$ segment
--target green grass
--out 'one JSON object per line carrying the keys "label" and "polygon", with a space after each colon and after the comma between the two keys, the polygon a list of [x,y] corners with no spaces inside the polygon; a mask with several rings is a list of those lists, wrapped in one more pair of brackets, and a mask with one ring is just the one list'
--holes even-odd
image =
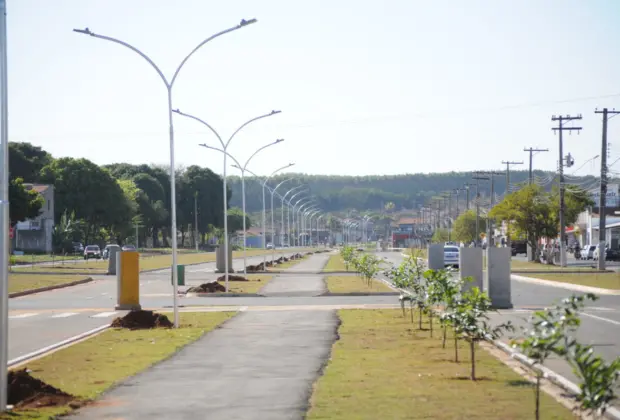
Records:
{"label": "green grass", "polygon": [[[440,338],[429,338],[428,331],[417,331],[410,322],[408,314],[404,319],[400,310],[339,310],[342,323],[339,329],[340,339],[334,344],[330,360],[322,377],[316,382],[307,419],[327,419],[516,419],[532,419],[534,415],[534,388],[515,372],[485,351],[480,350],[476,353],[477,369],[480,380],[474,382],[468,379],[469,369],[469,353],[463,343],[461,351],[462,363],[453,363],[453,347],[442,348]],[[541,403],[541,419],[571,419],[575,418],[568,410],[547,395],[543,395]]]}
{"label": "green grass", "polygon": [[[322,271],[324,272],[343,271],[347,271],[344,260],[343,259],[340,255],[331,255],[328,260]],[[348,268],[352,269],[352,267]]]}
{"label": "green grass", "polygon": [[33,264],[45,262],[51,262],[55,261],[76,259],[76,256],[70,255],[65,256],[61,255],[32,254],[30,255],[11,255],[11,264]]}
{"label": "green grass", "polygon": [[425,248],[409,248],[405,253],[411,256],[415,256],[419,258],[427,259],[427,249]]}
{"label": "green grass", "polygon": [[[582,271],[586,272],[594,270],[589,267],[573,267],[569,266],[567,267],[563,267],[555,265],[544,264],[533,262],[512,259],[511,262],[511,270],[535,270],[544,271],[548,270],[559,271],[563,271],[567,270],[572,271]],[[483,257],[483,264],[486,260],[486,257]]]}
{"label": "green grass", "polygon": [[373,279],[370,285],[360,276],[352,275],[347,276],[329,276],[325,279],[329,293],[363,293],[392,292],[396,292],[383,282]]}
{"label": "green grass", "polygon": [[606,289],[620,290],[620,273],[612,272],[614,273],[569,273],[563,274],[559,273],[539,274],[530,274],[532,275],[523,274],[523,275],[545,280],[588,286]]}
{"label": "green grass", "polygon": [[[62,262],[52,265],[29,267],[18,267],[11,270],[14,272],[26,272],[39,273],[43,272],[52,273],[76,273],[94,275],[103,274],[107,273],[108,261],[98,260],[90,260],[86,262]],[[172,263],[172,255],[146,255],[140,254],[140,271],[161,269],[170,267]],[[209,253],[179,253],[177,257],[178,264],[186,264],[184,265],[215,262],[216,258],[214,251]],[[246,254],[248,257],[266,254],[271,254],[272,250],[252,249],[248,249]],[[233,251],[233,258],[243,258],[243,251]],[[295,252],[289,251],[276,250],[276,254],[286,254]]]}
{"label": "green grass", "polygon": [[69,283],[87,278],[87,276],[81,275],[72,275],[68,274],[60,275],[32,274],[20,274],[10,273],[8,287],[10,293],[20,292],[45,287]]}
{"label": "green grass", "polygon": [[[181,329],[160,329],[131,331],[123,329],[113,329],[28,364],[27,367],[32,370],[31,375],[74,396],[80,401],[95,399],[103,392],[120,381],[132,376],[174,353],[184,346],[195,341],[224,321],[235,314],[231,312],[180,313]],[[19,419],[47,419],[51,416],[71,412],[70,407],[64,406],[31,410],[17,410],[1,415],[0,420]]]}

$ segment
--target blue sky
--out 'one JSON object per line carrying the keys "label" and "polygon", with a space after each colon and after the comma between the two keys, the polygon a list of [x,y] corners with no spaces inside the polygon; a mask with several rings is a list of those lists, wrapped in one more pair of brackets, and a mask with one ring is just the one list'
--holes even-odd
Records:
{"label": "blue sky", "polygon": [[[72,32],[73,28],[89,27],[92,31],[124,40],[144,51],[170,76],[182,58],[201,40],[220,30],[236,25],[242,18],[258,18],[258,23],[217,39],[196,53],[182,70],[174,90],[174,106],[205,119],[225,137],[250,118],[278,108],[283,113],[248,126],[234,139],[229,152],[243,161],[260,146],[282,137],[286,141],[259,154],[249,168],[261,175],[289,162],[296,162],[295,171],[317,174],[389,174],[502,168],[501,160],[527,160],[526,145],[551,149],[535,157],[535,168],[554,170],[558,157],[558,140],[552,131],[551,114],[583,114],[583,133],[565,137],[565,150],[573,155],[576,167],[600,152],[601,123],[595,107],[620,107],[618,24],[620,1],[536,0],[367,1],[201,0],[8,0],[10,140],[37,143],[56,156],[87,157],[95,162],[168,163],[166,89],[157,75],[139,56],[120,46]],[[198,143],[217,145],[217,140],[198,123],[175,117],[177,165],[201,164],[221,173],[221,154],[198,147]],[[620,156],[620,118],[610,121],[609,137],[611,161]],[[579,169],[579,174],[596,173],[600,160]]]}

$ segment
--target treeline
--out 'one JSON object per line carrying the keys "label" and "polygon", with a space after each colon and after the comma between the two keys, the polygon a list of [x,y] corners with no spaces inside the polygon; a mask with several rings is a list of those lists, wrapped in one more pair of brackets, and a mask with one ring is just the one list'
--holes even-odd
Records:
{"label": "treeline", "polygon": [[[326,211],[342,211],[351,209],[366,210],[382,210],[387,203],[393,202],[396,210],[417,208],[421,205],[426,204],[431,197],[439,195],[444,192],[463,187],[467,183],[474,183],[471,172],[451,172],[443,173],[372,176],[342,176],[291,174],[276,176],[268,183],[273,188],[285,179],[293,178],[280,186],[277,191],[283,193],[302,184],[307,185],[311,194],[316,197],[322,209]],[[246,178],[246,208],[248,212],[255,212],[262,209],[262,186],[255,178]],[[239,177],[230,177],[228,185],[232,188],[232,205],[241,207],[241,181]],[[527,182],[529,175],[529,171],[511,171],[510,184]],[[494,192],[500,195],[506,191],[506,176],[494,176]],[[535,179],[548,179],[554,173],[534,170]],[[489,182],[481,181],[480,190],[488,196]],[[474,197],[475,186],[471,186],[471,197]],[[593,177],[584,177],[583,182]],[[552,187],[548,182],[546,189]],[[462,199],[466,196],[462,193]]]}
{"label": "treeline", "polygon": [[[66,248],[71,241],[80,241],[86,243],[105,243],[110,241],[122,244],[128,239],[134,240],[137,225],[141,244],[145,243],[148,236],[152,246],[168,246],[171,235],[170,177],[168,168],[154,165],[134,165],[123,163],[100,166],[86,159],[55,158],[43,149],[28,143],[13,143],[9,143],[10,198],[10,212],[11,226],[22,220],[36,217],[41,211],[42,199],[37,193],[24,187],[24,183],[52,184],[55,188],[54,207],[55,230],[54,235],[55,248]],[[191,166],[176,172],[177,225],[183,242],[189,232],[193,234],[195,213],[198,217],[198,229],[203,245],[207,234],[219,234],[223,224],[223,202],[222,179],[209,169],[196,166]],[[242,219],[241,213],[233,208],[229,220],[229,231],[239,230]],[[228,197],[232,194],[229,188]]]}

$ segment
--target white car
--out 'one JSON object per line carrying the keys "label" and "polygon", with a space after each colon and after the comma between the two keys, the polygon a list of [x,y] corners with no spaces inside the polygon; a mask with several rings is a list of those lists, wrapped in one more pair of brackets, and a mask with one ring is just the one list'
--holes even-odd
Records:
{"label": "white car", "polygon": [[594,255],[594,251],[596,250],[597,246],[593,245],[586,245],[581,251],[581,259],[584,260],[588,260],[593,259]]}
{"label": "white car", "polygon": [[453,266],[458,268],[459,264],[459,248],[456,246],[449,245],[451,246],[444,246],[444,265],[447,266]]}

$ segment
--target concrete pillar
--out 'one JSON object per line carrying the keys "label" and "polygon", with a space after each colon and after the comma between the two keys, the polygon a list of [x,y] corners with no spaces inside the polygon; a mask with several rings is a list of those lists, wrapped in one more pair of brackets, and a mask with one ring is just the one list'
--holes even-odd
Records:
{"label": "concrete pillar", "polygon": [[497,309],[509,309],[513,307],[511,300],[511,248],[505,248],[489,247],[487,250],[486,272],[485,281],[487,287],[487,291],[493,307]]}
{"label": "concrete pillar", "polygon": [[427,266],[429,269],[436,270],[445,269],[444,258],[444,248],[443,244],[432,244],[428,246],[427,256],[428,254],[427,261]]}
{"label": "concrete pillar", "polygon": [[464,247],[459,249],[459,274],[461,281],[468,277],[472,277],[473,281],[464,283],[462,291],[464,292],[471,289],[473,287],[478,287],[481,291],[484,290],[483,283],[483,256],[482,249],[478,247]]}
{"label": "concrete pillar", "polygon": [[[225,248],[223,243],[216,248],[216,272],[221,273],[225,273],[225,263],[224,252]],[[229,264],[228,263],[229,271],[234,273],[232,255],[232,246],[229,242],[228,254]]]}
{"label": "concrete pillar", "polygon": [[117,259],[120,257],[118,253],[119,253],[121,249],[120,246],[116,245],[110,245],[108,257],[108,274],[114,275],[117,274]]}

